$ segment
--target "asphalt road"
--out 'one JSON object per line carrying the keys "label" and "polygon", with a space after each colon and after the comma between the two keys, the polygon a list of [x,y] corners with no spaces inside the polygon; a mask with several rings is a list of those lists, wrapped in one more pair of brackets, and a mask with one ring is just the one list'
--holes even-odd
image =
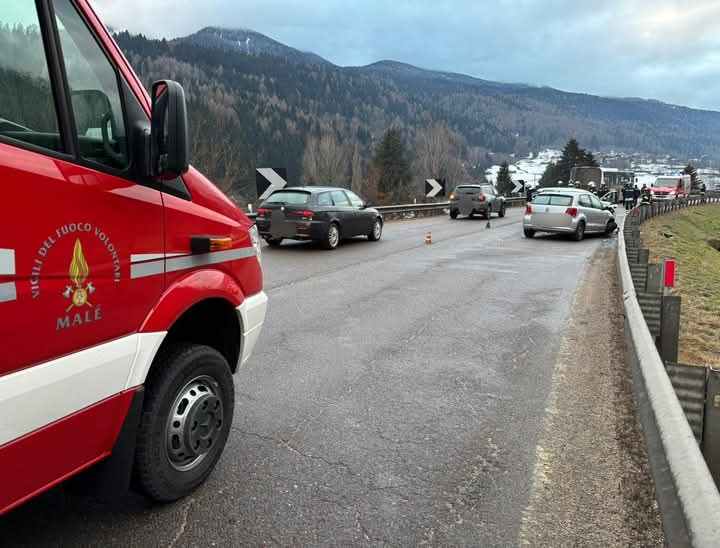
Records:
{"label": "asphalt road", "polygon": [[[237,394],[234,425],[227,449],[210,481],[190,498],[173,505],[153,508],[138,494],[103,504],[58,487],[0,520],[0,545],[122,545],[359,544],[363,543],[484,545],[517,544],[530,495],[554,369],[576,289],[597,249],[615,245],[613,240],[595,236],[579,243],[555,237],[522,238],[519,208],[485,228],[485,220],[452,220],[442,217],[388,223],[381,242],[352,241],[332,253],[301,243],[265,250],[263,257],[270,307],[263,335],[249,364],[236,377]],[[429,229],[435,243],[427,247],[422,240]]]}

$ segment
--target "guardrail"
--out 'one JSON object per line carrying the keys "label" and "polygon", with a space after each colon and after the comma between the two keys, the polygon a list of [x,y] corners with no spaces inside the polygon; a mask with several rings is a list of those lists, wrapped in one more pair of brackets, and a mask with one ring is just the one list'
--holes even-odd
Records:
{"label": "guardrail", "polygon": [[[384,214],[400,214],[426,212],[438,212],[449,208],[451,202],[445,200],[445,202],[409,204],[382,206],[373,206],[379,211]],[[512,198],[505,198],[505,202],[508,207],[513,207],[526,204],[526,201],[524,197]]]}
{"label": "guardrail", "polygon": [[[450,201],[443,202],[404,204],[380,206],[371,206],[385,215],[397,215],[415,213],[415,214],[422,213],[437,214],[450,207]],[[527,200],[523,197],[512,197],[505,198],[505,202],[508,207],[524,206]],[[256,218],[256,213],[247,213],[248,217],[252,219]]]}
{"label": "guardrail", "polygon": [[623,290],[626,352],[633,374],[633,386],[647,446],[651,471],[655,484],[656,498],[660,508],[667,546],[717,546],[720,536],[720,495],[674,389],[638,301],[627,251],[626,234],[637,236],[641,222],[652,216],[669,212],[692,205],[699,205],[709,202],[717,202],[717,196],[711,196],[657,203],[633,209],[621,224],[618,251],[618,268]]}

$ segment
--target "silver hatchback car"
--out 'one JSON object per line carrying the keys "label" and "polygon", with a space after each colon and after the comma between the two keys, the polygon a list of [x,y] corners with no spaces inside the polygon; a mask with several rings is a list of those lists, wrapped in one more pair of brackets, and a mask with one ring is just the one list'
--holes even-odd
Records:
{"label": "silver hatchback car", "polygon": [[531,238],[538,232],[561,233],[572,235],[575,240],[579,241],[583,239],[586,233],[603,233],[609,236],[617,227],[614,214],[611,208],[604,205],[594,194],[580,189],[566,188],[547,188],[536,195],[531,203],[527,204],[523,222],[523,229],[526,237]]}

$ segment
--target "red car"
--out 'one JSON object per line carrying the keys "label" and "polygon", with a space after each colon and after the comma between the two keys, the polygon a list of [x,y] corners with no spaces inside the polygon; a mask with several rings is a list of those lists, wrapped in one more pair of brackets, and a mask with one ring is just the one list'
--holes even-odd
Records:
{"label": "red car", "polygon": [[126,490],[132,476],[151,498],[165,502],[187,495],[207,478],[220,456],[229,433],[234,404],[232,375],[251,355],[264,321],[267,299],[263,289],[259,239],[253,223],[203,175],[189,166],[185,101],[182,88],[173,81],[157,81],[149,95],[86,0],[43,0],[36,2],[3,2],[0,6],[0,181],[2,188],[0,250],[0,514],[95,464],[93,485]]}

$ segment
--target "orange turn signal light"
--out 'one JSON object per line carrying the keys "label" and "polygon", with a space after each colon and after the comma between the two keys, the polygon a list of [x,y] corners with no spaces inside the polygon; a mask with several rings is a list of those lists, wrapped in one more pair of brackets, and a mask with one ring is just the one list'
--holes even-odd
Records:
{"label": "orange turn signal light", "polygon": [[191,236],[191,250],[193,254],[198,254],[231,249],[232,247],[232,240],[230,237],[210,236]]}
{"label": "orange turn signal light", "polygon": [[210,238],[210,251],[218,251],[230,249],[232,246],[232,239],[228,237],[222,238]]}

